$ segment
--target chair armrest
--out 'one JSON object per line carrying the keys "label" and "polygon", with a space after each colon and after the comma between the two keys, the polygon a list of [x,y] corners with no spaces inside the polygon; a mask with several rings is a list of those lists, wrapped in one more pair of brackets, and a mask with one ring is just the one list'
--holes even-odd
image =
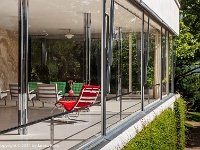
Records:
{"label": "chair armrest", "polygon": [[58,91],[57,95],[58,94],[61,94],[62,92],[63,91]]}
{"label": "chair armrest", "polygon": [[7,93],[11,91],[9,90],[2,90],[4,91],[0,91],[2,93]]}
{"label": "chair armrest", "polygon": [[29,93],[30,94],[35,93],[35,91],[34,90],[30,90]]}

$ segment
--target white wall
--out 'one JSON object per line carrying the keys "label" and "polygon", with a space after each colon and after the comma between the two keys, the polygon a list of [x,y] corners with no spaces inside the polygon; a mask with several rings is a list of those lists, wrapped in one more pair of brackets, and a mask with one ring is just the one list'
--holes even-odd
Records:
{"label": "white wall", "polygon": [[162,20],[178,34],[179,34],[179,6],[180,6],[177,0],[141,0],[141,2],[145,3],[149,8],[150,9],[156,13]]}

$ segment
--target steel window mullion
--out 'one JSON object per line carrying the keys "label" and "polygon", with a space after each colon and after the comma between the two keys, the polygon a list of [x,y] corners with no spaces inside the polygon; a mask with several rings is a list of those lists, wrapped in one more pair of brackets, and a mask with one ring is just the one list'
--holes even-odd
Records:
{"label": "steel window mullion", "polygon": [[101,133],[102,135],[106,135],[106,0],[103,0],[103,13],[102,15],[103,19],[102,30],[101,47]]}
{"label": "steel window mullion", "polygon": [[161,44],[160,49],[161,47],[160,52],[160,64],[161,62],[160,69],[160,100],[162,100],[162,86],[163,72],[163,60],[162,56],[163,58],[162,52],[163,54],[163,49],[162,36],[162,32],[163,28],[161,26],[161,32],[160,36],[161,34],[160,46]]}
{"label": "steel window mullion", "polygon": [[174,37],[172,37],[172,67],[171,65],[172,69],[171,79],[172,77],[171,86],[171,92],[174,93],[174,84],[175,70],[175,56],[174,43]]}
{"label": "steel window mullion", "polygon": [[84,19],[85,33],[84,31],[85,35],[85,62],[86,60],[85,65],[85,69],[86,67],[85,74],[85,83],[87,86],[88,82],[88,64],[89,66],[88,61],[88,14],[86,13],[84,13]]}
{"label": "steel window mullion", "polygon": [[166,51],[167,55],[166,61],[167,60],[166,70],[167,84],[167,90],[166,88],[167,96],[170,92],[169,91],[169,85],[170,81],[169,76],[169,63],[170,65],[169,61],[169,57],[170,53],[169,48],[169,30],[167,33],[167,44],[166,42],[167,50],[166,48],[167,52]]}
{"label": "steel window mullion", "polygon": [[144,13],[143,11],[142,22],[142,26],[141,41],[141,110],[144,111]]}

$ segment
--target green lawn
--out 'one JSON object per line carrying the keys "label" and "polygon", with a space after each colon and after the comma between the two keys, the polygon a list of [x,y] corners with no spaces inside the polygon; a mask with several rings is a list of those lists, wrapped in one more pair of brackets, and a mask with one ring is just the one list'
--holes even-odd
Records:
{"label": "green lawn", "polygon": [[200,122],[200,112],[188,112],[187,115],[187,120],[189,121],[193,121]]}

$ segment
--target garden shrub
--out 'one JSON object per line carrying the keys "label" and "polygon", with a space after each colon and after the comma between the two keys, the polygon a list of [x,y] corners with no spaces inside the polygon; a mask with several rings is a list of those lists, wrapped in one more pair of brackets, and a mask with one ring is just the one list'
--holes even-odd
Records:
{"label": "garden shrub", "polygon": [[177,136],[177,149],[181,149],[180,150],[184,149],[186,143],[184,142],[186,142],[185,131],[186,129],[185,128],[186,112],[187,108],[186,110],[186,104],[182,98],[179,98],[174,104],[174,109],[176,120],[175,118],[176,122]]}
{"label": "garden shrub", "polygon": [[174,107],[174,112],[170,107],[158,116],[147,126],[130,141],[123,149],[126,150],[151,150],[149,149],[157,150],[161,149],[168,150],[175,150],[180,149],[180,150],[184,149],[185,145],[185,116],[186,106],[184,101],[181,97],[175,102]]}

